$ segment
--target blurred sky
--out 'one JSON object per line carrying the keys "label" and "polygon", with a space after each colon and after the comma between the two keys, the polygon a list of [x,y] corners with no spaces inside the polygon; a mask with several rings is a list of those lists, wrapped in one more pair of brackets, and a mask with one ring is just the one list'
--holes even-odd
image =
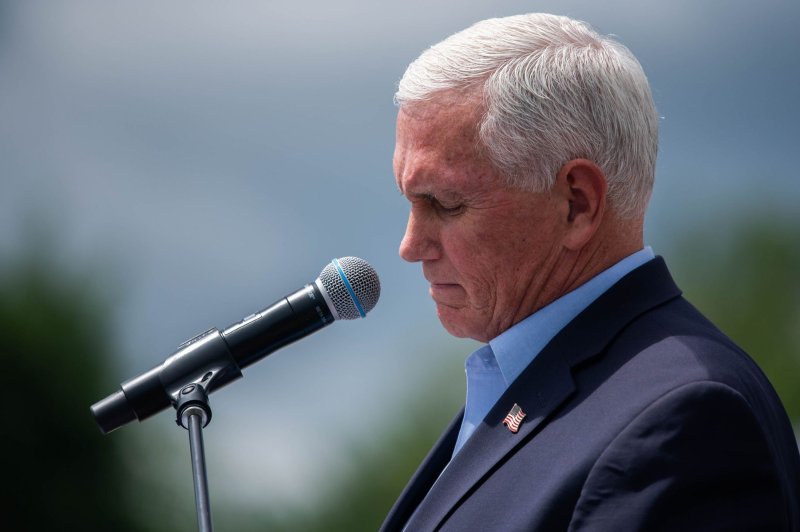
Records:
{"label": "blurred sky", "polygon": [[[339,324],[283,350],[245,372],[245,378],[213,396],[214,420],[207,431],[207,450],[220,496],[296,501],[315,487],[335,485],[335,470],[346,465],[345,447],[403,419],[404,398],[417,394],[435,365],[452,368],[454,386],[463,386],[462,362],[475,344],[449,338],[440,327],[418,266],[405,264],[396,256],[408,209],[395,187],[390,164],[394,137],[393,91],[406,65],[426,47],[482,18],[534,11],[554,12],[589,21],[601,32],[614,34],[637,55],[650,79],[662,122],[657,182],[647,225],[647,240],[659,253],[695,227],[715,227],[724,235],[728,221],[745,211],[795,210],[800,194],[795,162],[800,120],[800,1],[776,1],[457,1],[385,3],[361,0],[315,2],[0,1],[0,254],[11,258],[24,247],[42,245],[53,270],[81,271],[93,276],[116,307],[118,380],[107,384],[111,393],[121,381],[162,361],[180,342],[212,326],[223,327],[314,279],[330,258],[356,254],[373,264],[383,279],[382,301],[366,321]],[[148,421],[183,442],[168,412]],[[108,437],[123,438],[147,429],[144,424],[125,428]]]}

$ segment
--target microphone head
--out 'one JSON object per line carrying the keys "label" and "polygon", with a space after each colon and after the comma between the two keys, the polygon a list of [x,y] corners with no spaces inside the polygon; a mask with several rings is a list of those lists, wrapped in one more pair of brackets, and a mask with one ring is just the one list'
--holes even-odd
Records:
{"label": "microphone head", "polygon": [[370,264],[362,259],[355,257],[345,257],[338,259],[333,259],[321,272],[316,282],[336,319],[353,319],[364,316],[375,307],[380,295],[380,282],[377,274]]}

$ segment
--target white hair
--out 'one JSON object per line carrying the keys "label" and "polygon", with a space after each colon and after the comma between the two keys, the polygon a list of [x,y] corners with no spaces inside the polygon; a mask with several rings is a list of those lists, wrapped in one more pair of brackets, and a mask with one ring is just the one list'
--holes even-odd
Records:
{"label": "white hair", "polygon": [[481,21],[431,47],[410,64],[400,82],[394,101],[400,106],[435,100],[438,93],[450,90],[479,90],[486,109],[479,125],[479,138],[494,165],[506,176],[509,185],[542,192],[551,187],[559,170],[567,161],[577,158],[588,158],[600,167],[608,180],[608,203],[621,217],[629,218],[643,215],[653,186],[658,140],[658,119],[647,79],[639,63],[628,49],[611,38],[597,33],[588,24],[565,17],[546,14],[528,14]]}

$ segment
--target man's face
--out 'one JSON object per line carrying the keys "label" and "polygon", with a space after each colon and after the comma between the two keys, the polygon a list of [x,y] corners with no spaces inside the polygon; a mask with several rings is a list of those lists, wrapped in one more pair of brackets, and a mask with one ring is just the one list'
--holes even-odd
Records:
{"label": "man's face", "polygon": [[480,108],[472,99],[452,98],[401,109],[398,115],[394,167],[398,188],[411,204],[407,229],[400,246],[400,257],[411,262],[420,261],[442,324],[452,335],[488,341],[554,299],[551,275],[562,252],[560,241],[565,226],[560,220],[567,217],[548,193],[535,193],[509,188],[479,147],[476,125],[480,117]]}

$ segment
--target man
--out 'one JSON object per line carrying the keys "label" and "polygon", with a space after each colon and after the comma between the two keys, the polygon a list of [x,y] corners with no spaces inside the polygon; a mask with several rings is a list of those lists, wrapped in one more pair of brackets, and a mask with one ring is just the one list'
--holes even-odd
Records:
{"label": "man", "polygon": [[396,96],[399,107],[394,165],[398,187],[412,207],[399,254],[407,261],[420,262],[441,322],[451,334],[488,343],[467,358],[467,404],[434,447],[391,510],[382,530],[504,531],[509,530],[800,530],[800,457],[786,413],[766,378],[746,355],[681,297],[663,262],[643,242],[643,221],[653,182],[657,145],[657,117],[647,81],[638,62],[623,45],[597,33],[584,23],[557,16],[535,14],[482,21],[425,51],[406,71]]}

